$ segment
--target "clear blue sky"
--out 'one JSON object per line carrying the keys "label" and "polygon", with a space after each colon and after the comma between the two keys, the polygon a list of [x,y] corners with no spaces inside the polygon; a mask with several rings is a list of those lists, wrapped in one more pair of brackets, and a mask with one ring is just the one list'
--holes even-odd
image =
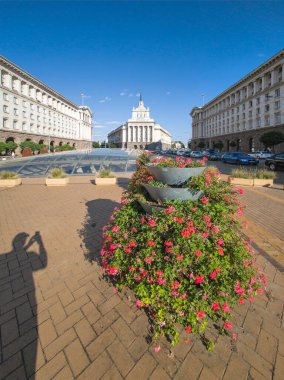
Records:
{"label": "clear blue sky", "polygon": [[191,137],[191,119],[188,114],[193,106],[202,106],[201,94],[205,93],[205,103],[284,47],[284,1],[268,1],[260,2],[251,0],[243,2],[187,1],[121,1],[117,2],[81,1],[0,2],[1,26],[0,53],[77,104],[81,104],[81,93],[91,96],[84,101],[94,111],[95,129],[95,140],[103,140],[109,131],[130,117],[132,106],[136,106],[138,99],[136,95],[141,88],[145,104],[150,107],[151,113],[155,120],[172,133],[174,139],[185,140]]}

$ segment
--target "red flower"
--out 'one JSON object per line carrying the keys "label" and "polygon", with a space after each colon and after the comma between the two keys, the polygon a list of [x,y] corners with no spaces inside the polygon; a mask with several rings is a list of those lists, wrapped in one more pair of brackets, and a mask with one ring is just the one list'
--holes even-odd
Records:
{"label": "red flower", "polygon": [[230,330],[231,329],[233,324],[230,322],[226,321],[224,324],[224,328],[227,330]]}
{"label": "red flower", "polygon": [[186,329],[185,331],[187,335],[188,334],[191,332],[192,328],[193,327],[189,325]]}
{"label": "red flower", "polygon": [[156,243],[153,241],[148,241],[147,244],[149,246],[155,246]]}
{"label": "red flower", "polygon": [[116,275],[118,271],[119,270],[115,267],[109,267],[108,269],[108,273],[111,275]]}
{"label": "red flower", "polygon": [[155,260],[151,257],[146,257],[144,260],[146,263],[150,264]]}
{"label": "red flower", "polygon": [[195,284],[201,284],[203,282],[204,278],[204,276],[196,276],[195,279]]}
{"label": "red flower", "polygon": [[165,241],[164,244],[165,246],[169,247],[173,246],[173,242],[169,241]]}
{"label": "red flower", "polygon": [[205,313],[202,311],[197,311],[197,313],[196,313],[198,318],[200,319],[204,317]]}
{"label": "red flower", "polygon": [[131,253],[131,248],[127,247],[124,249],[125,254],[126,253]]}
{"label": "red flower", "polygon": [[132,247],[130,248],[135,247],[136,247],[136,242],[132,241],[129,242],[129,247]]}
{"label": "red flower", "polygon": [[151,227],[155,227],[156,225],[156,221],[152,219],[149,219],[148,221],[148,225]]}
{"label": "red flower", "polygon": [[236,191],[241,195],[245,194],[244,193],[244,190],[240,188],[237,188]]}
{"label": "red flower", "polygon": [[117,226],[113,226],[112,229],[113,232],[118,232],[119,231],[119,227]]}
{"label": "red flower", "polygon": [[204,197],[202,199],[201,197],[201,201],[203,204],[207,204],[209,202],[208,198]]}
{"label": "red flower", "polygon": [[212,303],[212,305],[211,306],[214,311],[216,311],[220,308],[219,303]]}
{"label": "red flower", "polygon": [[239,304],[244,304],[244,302],[245,302],[243,298],[240,298],[239,300]]}
{"label": "red flower", "polygon": [[227,313],[231,312],[230,311],[230,308],[228,304],[224,304],[223,306],[222,304],[222,310]]}
{"label": "red flower", "polygon": [[166,281],[166,279],[161,278],[157,278],[157,283],[161,285],[165,283]]}
{"label": "red flower", "polygon": [[217,275],[216,271],[213,271],[210,275],[210,279],[212,279],[212,280],[216,278],[217,276]]}
{"label": "red flower", "polygon": [[195,254],[198,258],[199,257],[201,256],[202,252],[198,250],[195,252]]}

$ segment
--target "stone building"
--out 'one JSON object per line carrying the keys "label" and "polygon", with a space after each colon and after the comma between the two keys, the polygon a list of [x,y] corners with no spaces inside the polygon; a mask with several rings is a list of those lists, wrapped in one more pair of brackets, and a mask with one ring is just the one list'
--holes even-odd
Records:
{"label": "stone building", "polygon": [[115,129],[108,134],[108,142],[116,144],[118,147],[126,149],[157,149],[155,148],[163,149],[171,147],[171,134],[154,121],[150,116],[150,112],[149,107],[145,107],[141,94],[138,107],[132,109],[132,116],[126,123]]}
{"label": "stone building", "polygon": [[[284,132],[284,50],[282,50],[213,99],[202,107],[194,107],[190,114],[192,118],[192,146],[194,150],[202,140],[208,148],[213,148],[215,143],[221,141],[223,144],[223,150],[228,151],[239,151],[250,152],[254,150],[262,150],[264,147],[260,140],[261,135],[266,132],[273,131],[279,131]],[[276,151],[284,151],[284,143],[275,146]]]}
{"label": "stone building", "polygon": [[79,149],[91,148],[92,140],[92,113],[89,107],[83,106],[78,106],[58,93],[5,58],[0,55],[0,141],[13,141],[19,144],[21,141],[30,140],[43,144],[54,146],[58,145],[69,144]]}

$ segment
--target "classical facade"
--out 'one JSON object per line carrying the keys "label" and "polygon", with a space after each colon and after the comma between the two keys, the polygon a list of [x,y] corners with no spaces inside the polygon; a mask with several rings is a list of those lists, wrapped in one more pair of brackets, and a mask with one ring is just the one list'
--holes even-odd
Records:
{"label": "classical facade", "polygon": [[145,107],[144,103],[140,94],[140,97],[138,107],[133,107],[131,118],[124,124],[112,131],[108,135],[108,143],[114,143],[119,147],[126,149],[151,149],[160,148],[162,149],[171,147],[171,134],[154,121],[150,116],[150,112],[149,107]]}
{"label": "classical facade", "polygon": [[[264,148],[260,140],[262,134],[269,131],[284,131],[284,50],[282,50],[212,100],[202,107],[194,107],[190,114],[192,118],[192,147],[196,148],[201,141],[205,143],[207,148],[212,148],[216,142],[222,141],[223,145],[223,150],[230,151],[240,151],[249,152],[255,150],[260,150]],[[284,151],[284,143],[275,146],[276,151]]]}
{"label": "classical facade", "polygon": [[40,143],[53,146],[67,144],[69,144],[79,149],[91,148],[92,140],[92,113],[89,107],[82,106],[78,106],[67,99],[5,58],[0,55],[0,141],[13,141],[17,143],[26,140],[30,140]]}

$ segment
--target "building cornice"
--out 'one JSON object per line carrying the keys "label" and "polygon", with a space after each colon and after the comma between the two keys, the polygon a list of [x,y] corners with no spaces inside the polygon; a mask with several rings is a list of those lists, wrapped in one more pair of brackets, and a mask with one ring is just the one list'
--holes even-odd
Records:
{"label": "building cornice", "polygon": [[79,110],[80,107],[57,92],[39,80],[37,79],[27,72],[4,57],[0,55],[0,64],[2,64],[6,67],[12,71],[13,71],[26,80],[41,88],[45,92],[52,94],[54,97],[58,98],[65,103],[69,104],[69,105],[77,110]]}

